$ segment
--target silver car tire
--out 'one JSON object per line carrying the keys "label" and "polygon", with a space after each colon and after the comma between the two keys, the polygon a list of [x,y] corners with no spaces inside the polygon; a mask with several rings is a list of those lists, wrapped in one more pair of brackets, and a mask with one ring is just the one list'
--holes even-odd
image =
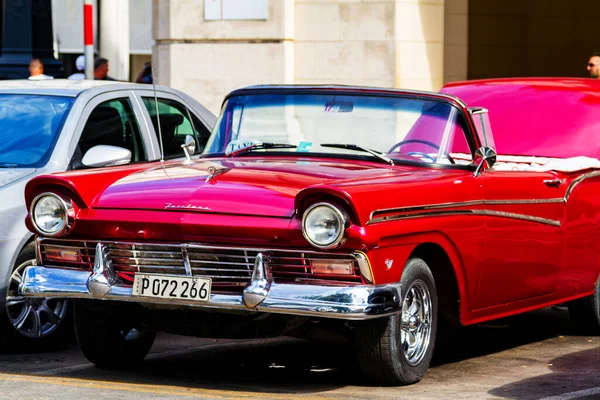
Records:
{"label": "silver car tire", "polygon": [[411,258],[406,264],[401,278],[402,312],[393,316],[366,321],[356,325],[355,343],[360,367],[363,373],[369,380],[386,385],[409,385],[420,381],[426,372],[432,359],[436,336],[438,322],[438,302],[434,277],[425,261],[419,258]]}

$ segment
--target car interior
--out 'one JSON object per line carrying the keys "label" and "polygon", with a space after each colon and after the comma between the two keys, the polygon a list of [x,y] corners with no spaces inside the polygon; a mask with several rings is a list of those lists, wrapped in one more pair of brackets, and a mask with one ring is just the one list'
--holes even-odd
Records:
{"label": "car interior", "polygon": [[110,145],[128,149],[132,155],[132,162],[146,161],[146,159],[139,132],[132,118],[123,117],[122,113],[115,105],[122,105],[114,101],[107,104],[102,104],[94,109],[91,113],[85,125],[71,164],[73,169],[82,168],[84,167],[81,160],[88,150],[97,145]]}
{"label": "car interior", "polygon": [[[159,117],[160,121],[161,132],[163,140],[164,152],[165,158],[180,157],[184,155],[181,145],[185,143],[185,135],[178,135],[178,127],[183,123],[184,119],[181,114],[169,113],[161,113]],[[157,133],[158,135],[158,124],[156,115],[152,115],[151,119]]]}

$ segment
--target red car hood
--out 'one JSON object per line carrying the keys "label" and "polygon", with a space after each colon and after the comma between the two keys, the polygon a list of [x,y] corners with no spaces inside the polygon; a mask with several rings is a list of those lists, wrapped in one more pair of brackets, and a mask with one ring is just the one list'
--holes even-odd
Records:
{"label": "red car hood", "polygon": [[[301,190],[311,187],[338,185],[347,187],[354,182],[358,185],[368,180],[396,176],[421,170],[413,167],[393,167],[368,163],[346,163],[340,160],[335,162],[310,159],[297,160],[271,159],[233,160],[201,160],[192,165],[175,163],[135,172],[112,183],[94,202],[93,208],[113,209],[191,211],[242,215],[290,217],[294,214],[294,199]],[[213,166],[216,170],[211,179],[209,171]]]}

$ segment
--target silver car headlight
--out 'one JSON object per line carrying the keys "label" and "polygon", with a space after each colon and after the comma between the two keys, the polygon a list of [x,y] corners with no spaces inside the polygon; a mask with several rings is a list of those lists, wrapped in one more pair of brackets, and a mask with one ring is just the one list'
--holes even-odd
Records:
{"label": "silver car headlight", "polygon": [[59,236],[65,233],[70,229],[71,221],[70,216],[73,210],[73,204],[70,200],[53,193],[42,193],[33,200],[31,208],[31,218],[34,225],[40,234],[48,236]]}
{"label": "silver car headlight", "polygon": [[303,236],[314,246],[323,249],[329,249],[338,246],[344,239],[344,235],[348,222],[348,218],[345,212],[333,205],[328,203],[317,203],[308,208],[303,216],[302,223]]}

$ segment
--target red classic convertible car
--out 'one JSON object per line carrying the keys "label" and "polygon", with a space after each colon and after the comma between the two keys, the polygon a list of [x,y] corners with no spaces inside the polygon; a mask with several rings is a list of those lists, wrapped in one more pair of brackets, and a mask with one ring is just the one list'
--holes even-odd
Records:
{"label": "red classic convertible car", "polygon": [[[76,338],[89,361],[108,368],[142,360],[147,354],[158,330],[212,337],[306,336],[312,331],[335,331],[351,339],[365,376],[385,384],[410,384],[421,380],[429,365],[440,324],[467,325],[568,301],[574,319],[585,327],[598,327],[600,291],[599,276],[600,165],[591,109],[600,103],[600,87],[590,80],[532,80],[523,82],[467,83],[446,88],[444,93],[338,86],[266,86],[243,88],[229,94],[205,150],[200,158],[35,177],[27,184],[25,196],[29,206],[28,227],[37,234],[37,265],[26,268],[20,288],[22,296],[74,298]],[[502,115],[500,137],[492,136],[494,113],[488,114],[486,106]],[[494,141],[508,150],[497,156]],[[553,101],[565,103],[564,113]]]}

